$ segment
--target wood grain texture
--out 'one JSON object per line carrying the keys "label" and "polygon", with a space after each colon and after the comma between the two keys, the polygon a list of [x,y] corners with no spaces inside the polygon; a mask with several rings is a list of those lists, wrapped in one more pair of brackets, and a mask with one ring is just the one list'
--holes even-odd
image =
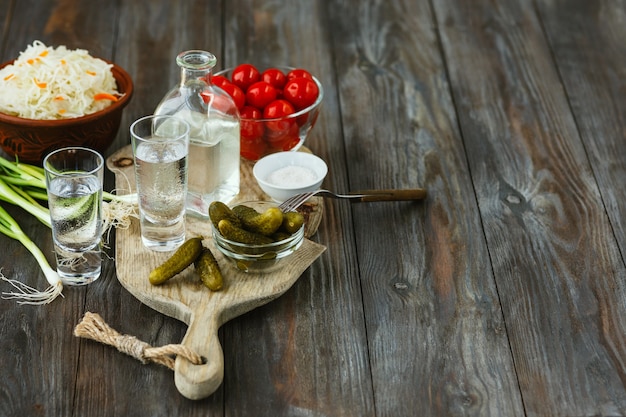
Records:
{"label": "wood grain texture", "polygon": [[352,2],[335,2],[333,25],[338,30],[337,63],[343,118],[348,154],[348,173],[352,189],[426,187],[430,195],[424,203],[373,204],[353,207],[353,213],[376,402],[379,416],[410,416],[418,409],[420,415],[522,415],[523,411],[499,303],[474,197],[443,61],[438,46],[438,35],[429,2],[407,2],[362,2],[354,12]]}
{"label": "wood grain texture", "polygon": [[[546,2],[539,7],[539,14],[561,77],[566,88],[568,101],[570,105],[605,208],[609,217],[611,230],[602,229],[602,235],[614,233],[622,258],[626,247],[626,233],[623,222],[626,217],[624,184],[626,180],[626,143],[624,136],[626,117],[626,101],[623,94],[626,71],[623,64],[626,54],[622,40],[626,34],[623,23],[625,2],[621,1],[615,2],[604,1],[595,3],[573,2],[565,8],[563,2]],[[626,402],[623,390],[626,368],[621,364],[626,353],[626,335],[623,324],[613,318],[623,316],[626,291],[624,280],[626,273],[620,264],[610,275],[590,278],[589,286],[597,306],[593,316],[596,321],[598,336],[596,348],[602,360],[593,359],[590,371],[597,372],[607,366],[615,367],[615,371],[602,371],[606,393],[602,397],[602,404],[608,413],[625,413]],[[607,383],[611,378],[617,382],[618,377],[623,386]],[[599,255],[601,260],[608,256],[601,251]]]}
{"label": "wood grain texture", "polygon": [[582,2],[547,1],[539,4],[539,16],[548,38],[550,49],[554,55],[557,68],[566,90],[568,102],[571,107],[581,139],[588,157],[613,229],[622,253],[626,251],[626,231],[622,220],[626,218],[626,210],[623,203],[626,199],[626,191],[623,186],[626,175],[626,142],[623,137],[626,126],[626,101],[624,97],[626,70],[623,64],[626,54],[622,41],[626,35],[626,28],[623,24],[625,2],[621,1]]}
{"label": "wood grain texture", "polygon": [[624,323],[606,322],[606,316],[624,316],[623,267],[590,165],[539,21],[530,2],[474,2],[471,7],[459,7],[458,2],[442,1],[436,7],[454,95],[485,232],[504,314],[526,412],[533,415],[624,414],[623,368],[614,364],[624,360],[624,349],[606,345],[606,333],[622,341],[625,329]]}

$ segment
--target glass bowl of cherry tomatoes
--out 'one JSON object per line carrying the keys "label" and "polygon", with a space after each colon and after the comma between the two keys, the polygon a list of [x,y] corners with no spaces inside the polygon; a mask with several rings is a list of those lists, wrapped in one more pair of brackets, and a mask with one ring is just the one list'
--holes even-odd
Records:
{"label": "glass bowl of cherry tomatoes", "polygon": [[323,97],[323,88],[318,79],[305,69],[288,67],[273,67],[262,70],[251,64],[246,63],[215,73],[211,80],[212,84],[223,89],[233,98],[240,114],[241,156],[248,160],[255,161],[266,155],[278,152],[298,150],[303,144],[317,121]]}

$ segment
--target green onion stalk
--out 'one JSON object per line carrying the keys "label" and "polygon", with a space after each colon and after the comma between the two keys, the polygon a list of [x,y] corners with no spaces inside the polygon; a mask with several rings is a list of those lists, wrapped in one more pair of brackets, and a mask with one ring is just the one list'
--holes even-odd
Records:
{"label": "green onion stalk", "polygon": [[[0,200],[21,207],[51,229],[51,221],[49,211],[40,201],[47,201],[45,177],[43,168],[28,164],[10,161],[0,156]],[[50,265],[38,246],[25,234],[18,224],[0,204],[0,233],[17,240],[25,246],[37,261],[49,285],[46,290],[40,291],[21,282],[5,277],[0,270],[0,279],[9,283],[17,290],[13,292],[3,292],[2,297],[6,299],[16,299],[21,304],[48,304],[62,294],[63,285],[59,275]],[[137,194],[118,195],[103,191],[103,229],[107,235],[113,227],[128,227],[132,217],[137,217]]]}

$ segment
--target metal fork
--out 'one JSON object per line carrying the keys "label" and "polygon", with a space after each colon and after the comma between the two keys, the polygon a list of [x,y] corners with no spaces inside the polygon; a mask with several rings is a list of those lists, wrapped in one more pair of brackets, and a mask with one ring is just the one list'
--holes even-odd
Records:
{"label": "metal fork", "polygon": [[427,194],[425,189],[419,188],[417,189],[387,190],[371,190],[352,192],[345,194],[339,194],[323,189],[294,195],[280,204],[279,208],[284,212],[295,210],[310,198],[317,195],[339,199],[348,199],[352,202],[398,201],[420,200],[425,198]]}

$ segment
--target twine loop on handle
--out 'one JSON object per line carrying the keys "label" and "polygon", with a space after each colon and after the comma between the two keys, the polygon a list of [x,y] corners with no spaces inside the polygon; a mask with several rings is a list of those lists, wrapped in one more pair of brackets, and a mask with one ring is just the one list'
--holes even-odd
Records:
{"label": "twine loop on handle", "polygon": [[119,351],[135,358],[145,364],[152,362],[163,365],[173,370],[176,356],[180,356],[186,359],[193,364],[198,365],[203,363],[202,357],[184,345],[176,344],[171,344],[160,347],[153,347],[133,336],[127,335],[123,335],[119,333],[106,324],[102,317],[96,313],[86,312],[80,323],[78,323],[74,330],[75,336],[89,339],[115,347]]}

